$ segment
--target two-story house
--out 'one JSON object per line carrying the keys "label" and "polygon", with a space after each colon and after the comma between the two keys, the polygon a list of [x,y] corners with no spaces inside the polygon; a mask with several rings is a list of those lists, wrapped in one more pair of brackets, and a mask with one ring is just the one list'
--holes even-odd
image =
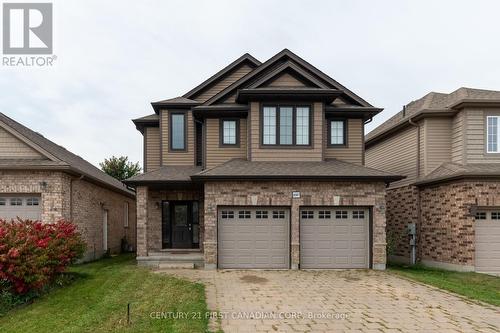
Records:
{"label": "two-story house", "polygon": [[[365,140],[367,166],[407,176],[404,180],[393,182],[387,192],[387,234],[393,259],[407,261],[421,260],[425,264],[450,269],[500,273],[500,91],[461,88],[449,94],[431,92],[420,99],[410,103],[400,112],[367,135]],[[416,224],[416,244],[411,246],[407,228],[408,224]]]}
{"label": "two-story house", "polygon": [[381,111],[287,49],[262,63],[247,53],[182,96],[152,103],[155,113],[133,121],[144,138],[144,173],[126,181],[137,189],[137,258],[139,263],[155,265],[171,261],[187,261],[206,268],[367,268],[384,269],[386,261],[385,216],[385,188],[387,183],[403,178],[364,166],[364,123]]}

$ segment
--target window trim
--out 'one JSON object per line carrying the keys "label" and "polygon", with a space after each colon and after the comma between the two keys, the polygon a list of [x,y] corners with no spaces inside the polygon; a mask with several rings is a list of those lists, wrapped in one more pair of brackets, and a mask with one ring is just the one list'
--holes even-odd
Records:
{"label": "window trim", "polygon": [[[493,154],[500,154],[500,115],[487,115],[486,118],[486,124],[485,122],[486,129],[486,133],[485,148],[486,154],[490,155]],[[497,120],[497,151],[489,151],[489,146],[488,142],[489,136],[489,129],[488,122],[490,118],[496,118]]]}
{"label": "window trim", "polygon": [[[169,152],[175,153],[176,152],[187,152],[187,138],[188,134],[187,115],[187,111],[168,111],[168,128],[169,136],[168,134],[169,140],[168,144],[169,148]],[[177,149],[172,147],[173,140],[172,139],[172,133],[173,135],[172,126],[172,116],[175,115],[183,115],[184,117],[184,148],[182,149]]]}
{"label": "window trim", "polygon": [[[260,105],[259,116],[259,144],[260,148],[269,149],[310,149],[314,148],[313,143],[314,123],[313,119],[314,115],[313,104],[301,104],[285,103],[271,104],[263,103]],[[309,132],[308,134],[309,144],[305,145],[300,144],[296,144],[296,108],[305,107],[309,108]],[[280,144],[280,107],[292,107],[292,144]],[[265,107],[272,107],[276,108],[276,144],[264,144],[264,118],[263,116]]]}
{"label": "window trim", "polygon": [[[327,121],[327,147],[337,148],[348,147],[348,120],[345,118],[328,118]],[[334,121],[339,121],[343,122],[343,129],[344,143],[342,144],[333,144],[331,138],[331,122]]]}
{"label": "window trim", "polygon": [[[240,119],[238,118],[220,118],[219,123],[219,147],[222,148],[239,148],[240,146]],[[224,138],[224,128],[223,126],[225,121],[235,121],[236,123],[236,131],[235,129],[236,140],[234,144],[228,144],[223,142]]]}

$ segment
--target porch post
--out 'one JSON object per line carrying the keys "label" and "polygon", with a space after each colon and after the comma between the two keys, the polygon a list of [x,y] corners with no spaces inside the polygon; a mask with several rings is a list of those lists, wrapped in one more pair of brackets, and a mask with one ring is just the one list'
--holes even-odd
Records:
{"label": "porch post", "polygon": [[143,257],[148,255],[148,246],[147,223],[148,191],[148,186],[138,186],[136,190],[137,214],[137,257]]}

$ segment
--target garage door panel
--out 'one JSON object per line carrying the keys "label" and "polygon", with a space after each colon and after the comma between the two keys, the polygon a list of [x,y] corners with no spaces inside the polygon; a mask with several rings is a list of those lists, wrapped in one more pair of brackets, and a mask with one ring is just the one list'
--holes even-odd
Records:
{"label": "garage door panel", "polygon": [[489,211],[483,212],[483,219],[475,219],[475,270],[478,272],[482,272],[496,275],[500,275],[500,221],[497,216],[500,216],[500,211]]}
{"label": "garage door panel", "polygon": [[[340,209],[332,207],[328,209],[322,208],[306,208],[302,210],[313,211],[314,215],[308,214],[301,215],[300,226],[301,268],[317,268],[321,269],[334,268],[368,268],[369,264],[369,239],[368,210],[363,208],[357,208],[353,207]],[[320,211],[331,211],[331,218],[320,219]],[[355,218],[353,211],[364,211],[364,218]],[[336,211],[343,211],[337,215]]]}
{"label": "garage door panel", "polygon": [[41,220],[41,207],[42,203],[40,194],[4,194],[0,193],[0,218],[7,220],[15,219],[19,218],[23,219],[36,220]]}
{"label": "garage door panel", "polygon": [[[265,207],[249,207],[237,208],[225,207],[223,211],[234,211],[234,218],[222,218],[222,214],[219,211],[218,222],[218,237],[220,244],[218,254],[218,266],[221,268],[289,268],[289,214],[287,209],[279,208],[280,209]],[[245,217],[242,213],[241,218],[237,211],[247,211],[251,213]],[[259,211],[259,219],[257,216]]]}

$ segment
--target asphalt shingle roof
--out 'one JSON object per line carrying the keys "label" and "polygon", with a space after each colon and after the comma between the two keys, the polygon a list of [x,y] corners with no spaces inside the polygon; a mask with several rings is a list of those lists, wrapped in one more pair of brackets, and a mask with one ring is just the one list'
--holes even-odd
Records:
{"label": "asphalt shingle roof", "polygon": [[470,177],[500,177],[500,164],[496,163],[479,163],[463,165],[449,162],[445,162],[438,167],[433,171],[424,177],[414,183],[418,185],[428,184],[451,179]]}
{"label": "asphalt shingle roof", "polygon": [[28,140],[34,143],[58,159],[59,161],[46,161],[41,160],[35,161],[18,160],[14,159],[1,161],[0,166],[3,168],[14,168],[18,169],[22,167],[45,167],[49,166],[54,167],[67,167],[76,171],[116,190],[126,193],[130,195],[135,195],[123,183],[105,173],[79,156],[72,153],[61,146],[56,144],[38,133],[33,131],[25,126],[19,123],[0,112],[0,121],[17,132]]}
{"label": "asphalt shingle roof", "polygon": [[124,182],[131,184],[143,183],[152,182],[191,182],[191,176],[200,172],[202,168],[198,166],[163,166],[158,169],[135,176],[128,179]]}

